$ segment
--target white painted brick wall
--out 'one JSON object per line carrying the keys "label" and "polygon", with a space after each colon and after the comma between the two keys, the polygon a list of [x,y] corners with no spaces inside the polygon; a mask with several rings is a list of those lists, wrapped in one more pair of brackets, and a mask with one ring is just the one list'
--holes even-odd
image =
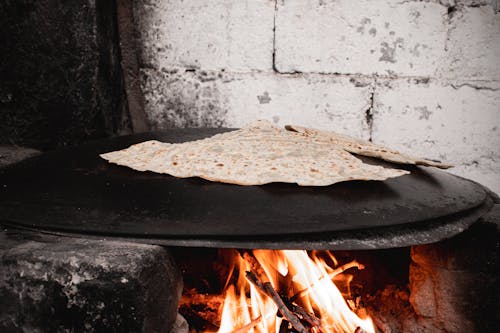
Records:
{"label": "white painted brick wall", "polygon": [[342,0],[334,1],[286,0],[278,4],[276,27],[276,68],[282,72],[320,72],[350,74],[377,74],[420,75],[427,76],[435,73],[444,55],[444,46],[446,39],[446,7],[435,3],[390,0],[380,1],[362,1]]}
{"label": "white painted brick wall", "polygon": [[257,119],[268,119],[281,127],[292,122],[323,129],[329,129],[367,139],[369,134],[364,115],[370,104],[371,92],[373,88],[372,79],[354,79],[346,77],[337,77],[314,74],[304,75],[275,75],[271,73],[226,73],[210,71],[195,72],[182,70],[171,72],[164,72],[152,70],[146,70],[142,73],[151,124],[155,130],[173,127],[225,126],[232,127],[240,127]]}
{"label": "white painted brick wall", "polygon": [[397,80],[381,80],[376,86],[374,114],[373,140],[404,151],[435,159],[447,161],[458,166],[450,171],[467,176],[489,186],[497,192],[500,192],[499,182],[500,172],[500,120],[500,93],[500,82],[484,86],[480,89],[466,85],[448,84],[432,80],[425,84],[412,79],[399,79]]}
{"label": "white painted brick wall", "polygon": [[135,17],[143,42],[143,58],[145,65],[158,68],[179,66],[191,68],[245,70],[270,70],[272,66],[273,32],[274,2],[267,0],[249,0],[245,1],[223,0],[145,0],[135,2]]}
{"label": "white painted brick wall", "polygon": [[356,0],[146,0],[135,2],[135,17],[142,42],[141,67],[141,80],[146,99],[146,111],[154,129],[173,127],[208,126],[238,127],[256,119],[269,119],[279,125],[293,123],[336,131],[386,144],[405,151],[454,163],[456,167],[452,172],[479,181],[500,194],[500,4],[498,0],[382,0],[378,1]]}
{"label": "white painted brick wall", "polygon": [[461,79],[486,80],[500,80],[500,14],[494,12],[490,6],[475,8],[464,8],[451,19],[447,41],[445,45],[447,50],[446,54],[446,58],[438,72],[438,76]]}

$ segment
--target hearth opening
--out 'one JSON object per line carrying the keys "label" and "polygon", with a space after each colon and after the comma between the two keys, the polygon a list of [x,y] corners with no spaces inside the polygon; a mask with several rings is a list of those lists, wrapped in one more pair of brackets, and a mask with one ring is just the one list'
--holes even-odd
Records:
{"label": "hearth opening", "polygon": [[409,285],[410,247],[393,249],[362,251],[335,251],[211,249],[174,249],[184,278],[184,288],[178,311],[187,320],[190,332],[258,332],[273,333],[296,332],[318,332],[361,333],[390,332],[403,327],[414,314],[409,301],[410,296]]}

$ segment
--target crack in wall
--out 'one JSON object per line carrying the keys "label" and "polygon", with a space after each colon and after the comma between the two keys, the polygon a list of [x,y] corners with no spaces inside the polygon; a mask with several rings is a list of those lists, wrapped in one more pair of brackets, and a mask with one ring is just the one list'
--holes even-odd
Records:
{"label": "crack in wall", "polygon": [[447,10],[446,17],[444,21],[446,29],[446,38],[444,44],[444,51],[447,52],[449,51],[449,47],[451,40],[451,32],[457,28],[457,26],[454,22],[453,18],[455,17],[455,14],[460,13],[462,8],[455,3],[454,5],[450,4],[446,6]]}
{"label": "crack in wall", "polygon": [[472,88],[476,90],[498,91],[500,91],[500,88],[494,88],[492,87],[475,85],[471,83],[463,83],[459,84],[450,84],[450,85],[453,89],[457,90],[465,86],[468,87]]}
{"label": "crack in wall", "polygon": [[377,82],[377,78],[375,75],[372,87],[370,94],[370,102],[369,106],[365,112],[365,122],[368,129],[369,136],[368,141],[373,142],[373,133],[374,111],[374,99],[376,88]]}
{"label": "crack in wall", "polygon": [[374,92],[371,92],[370,99],[370,104],[369,108],[365,111],[365,120],[367,124],[369,132],[369,136],[368,141],[372,142],[373,126],[373,108]]}
{"label": "crack in wall", "polygon": [[[452,7],[469,8],[477,8],[490,6],[497,12],[500,4],[498,0],[479,0],[470,2],[461,0],[404,0],[396,3],[398,5],[420,2],[434,3],[448,8]],[[452,8],[453,11],[458,8]]]}
{"label": "crack in wall", "polygon": [[274,72],[279,73],[280,73],[277,68],[276,65],[276,21],[278,6],[278,0],[274,0],[274,6],[273,25],[273,40],[272,45],[273,49],[272,56],[272,68]]}

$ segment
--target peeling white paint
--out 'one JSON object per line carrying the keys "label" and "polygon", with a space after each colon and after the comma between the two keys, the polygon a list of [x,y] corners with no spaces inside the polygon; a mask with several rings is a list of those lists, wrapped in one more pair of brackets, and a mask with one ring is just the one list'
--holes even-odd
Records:
{"label": "peeling white paint", "polygon": [[388,144],[402,150],[432,158],[446,160],[456,165],[452,172],[478,181],[500,193],[500,54],[500,7],[498,1],[446,0],[415,1],[411,0],[357,1],[270,0],[242,1],[219,0],[195,1],[167,0],[149,1],[135,2],[135,15],[143,44],[141,82],[146,101],[146,111],[154,130],[175,127],[238,127],[259,118],[271,120],[278,125],[293,123],[335,131]]}

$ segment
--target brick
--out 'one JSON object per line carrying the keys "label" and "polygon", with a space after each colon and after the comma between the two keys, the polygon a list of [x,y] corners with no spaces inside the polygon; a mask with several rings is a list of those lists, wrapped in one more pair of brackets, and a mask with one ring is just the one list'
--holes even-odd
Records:
{"label": "brick", "polygon": [[500,193],[500,180],[497,173],[500,168],[500,153],[497,148],[500,144],[500,120],[498,109],[500,102],[500,87],[498,83],[445,83],[434,80],[429,81],[398,79],[398,80],[380,80],[376,88],[374,100],[373,137],[374,142],[385,144],[403,151],[430,158],[446,161],[455,165],[451,172],[481,182],[495,192]]}
{"label": "brick", "polygon": [[9,230],[0,230],[0,331],[5,332],[23,331],[38,332],[60,332],[64,331],[79,332],[119,331],[136,332],[168,332],[176,320],[178,302],[182,288],[182,280],[178,269],[170,253],[164,248],[157,246],[111,241],[88,240],[20,233]]}
{"label": "brick", "polygon": [[142,60],[146,67],[167,68],[174,66],[182,66],[190,68],[246,70],[268,70],[272,68],[272,59],[274,2],[267,0],[245,1],[219,0],[197,1],[167,0],[135,1],[135,16],[141,36],[143,50],[142,55]]}
{"label": "brick", "polygon": [[276,67],[281,72],[312,72],[353,74],[358,73],[364,74],[433,75],[440,65],[440,61],[444,54],[444,45],[446,38],[446,7],[433,2],[395,1],[351,1],[347,0],[333,1],[312,1],[289,0],[279,1],[276,22]]}
{"label": "brick", "polygon": [[410,266],[410,271],[409,280],[411,292],[410,301],[417,315],[423,317],[432,317],[436,316],[436,299],[434,293],[434,282],[431,273],[424,267],[412,263]]}
{"label": "brick", "polygon": [[495,12],[491,6],[483,6],[473,8],[467,7],[461,8],[459,12],[452,18],[449,30],[449,36],[446,44],[447,56],[444,60],[442,68],[439,72],[440,76],[445,77],[462,79],[500,80],[500,67],[498,64],[500,57],[500,12]]}
{"label": "brick", "polygon": [[149,118],[155,129],[174,127],[222,126],[231,127],[239,127],[257,119],[268,119],[279,125],[291,123],[336,131],[358,137],[369,138],[369,132],[365,119],[365,111],[369,109],[372,86],[372,79],[360,79],[322,75],[278,75],[271,73],[238,73],[176,70],[172,72],[145,70],[142,77],[146,100],[146,108]]}
{"label": "brick", "polygon": [[464,232],[452,238],[438,243],[411,247],[410,284],[410,302],[416,313],[427,325],[437,327],[436,331],[455,332],[492,332],[497,330],[496,325],[498,321],[498,280],[500,232],[500,205],[495,205],[492,210]]}

